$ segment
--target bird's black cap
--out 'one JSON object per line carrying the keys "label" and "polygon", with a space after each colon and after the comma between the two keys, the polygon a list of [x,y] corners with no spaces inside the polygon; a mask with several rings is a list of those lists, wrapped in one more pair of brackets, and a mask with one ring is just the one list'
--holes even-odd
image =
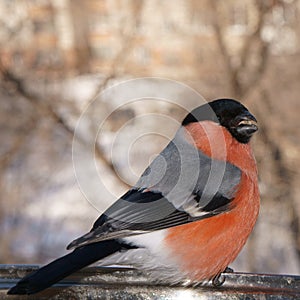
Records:
{"label": "bird's black cap", "polygon": [[223,98],[225,99],[218,99],[207,103],[194,109],[186,116],[182,122],[182,125],[185,126],[189,124],[194,122],[207,121],[212,121],[217,123],[227,128],[230,132],[239,142],[243,143],[247,143],[250,139],[252,135],[257,129],[257,122],[254,116],[250,113],[246,107],[239,102],[233,99]]}

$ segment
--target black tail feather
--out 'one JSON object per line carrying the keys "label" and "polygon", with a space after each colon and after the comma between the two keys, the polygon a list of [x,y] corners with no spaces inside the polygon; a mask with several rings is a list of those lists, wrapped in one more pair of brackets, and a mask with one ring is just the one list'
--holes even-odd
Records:
{"label": "black tail feather", "polygon": [[36,293],[45,289],[76,271],[120,250],[127,246],[117,242],[119,241],[110,240],[84,246],[76,249],[71,253],[64,256],[54,261],[21,279],[17,284],[8,291],[8,294],[31,294]]}

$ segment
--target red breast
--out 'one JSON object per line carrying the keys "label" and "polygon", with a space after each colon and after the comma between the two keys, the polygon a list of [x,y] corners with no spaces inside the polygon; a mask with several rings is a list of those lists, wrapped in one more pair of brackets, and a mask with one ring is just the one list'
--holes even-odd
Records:
{"label": "red breast", "polygon": [[240,143],[224,128],[213,122],[207,121],[199,123],[192,123],[186,126],[187,138],[201,151],[214,159],[225,160],[233,164],[242,170],[241,180],[235,197],[228,212],[198,221],[169,229],[165,241],[182,271],[187,273],[193,280],[200,281],[212,278],[224,270],[236,257],[241,250],[253,228],[257,218],[259,210],[259,196],[256,163],[250,145]]}

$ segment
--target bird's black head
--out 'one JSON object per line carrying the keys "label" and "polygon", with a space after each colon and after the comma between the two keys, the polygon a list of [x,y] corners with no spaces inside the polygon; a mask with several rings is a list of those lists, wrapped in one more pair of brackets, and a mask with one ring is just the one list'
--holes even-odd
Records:
{"label": "bird's black head", "polygon": [[232,99],[218,99],[198,107],[186,116],[182,123],[183,126],[187,125],[190,123],[208,120],[218,123],[226,128],[231,134],[235,138],[242,143],[248,143],[253,134],[258,130],[257,121],[253,115],[249,112],[247,108],[237,101]]}

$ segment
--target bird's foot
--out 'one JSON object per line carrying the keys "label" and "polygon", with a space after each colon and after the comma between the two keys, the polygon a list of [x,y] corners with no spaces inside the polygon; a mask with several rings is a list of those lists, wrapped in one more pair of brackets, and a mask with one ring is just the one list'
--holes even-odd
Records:
{"label": "bird's foot", "polygon": [[226,268],[223,272],[224,273],[232,273],[235,271],[231,268],[227,267]]}
{"label": "bird's foot", "polygon": [[226,267],[226,269],[222,272],[216,275],[212,280],[212,282],[213,286],[218,287],[222,286],[223,285],[225,281],[225,277],[223,273],[233,273],[234,271],[234,270],[228,267]]}

